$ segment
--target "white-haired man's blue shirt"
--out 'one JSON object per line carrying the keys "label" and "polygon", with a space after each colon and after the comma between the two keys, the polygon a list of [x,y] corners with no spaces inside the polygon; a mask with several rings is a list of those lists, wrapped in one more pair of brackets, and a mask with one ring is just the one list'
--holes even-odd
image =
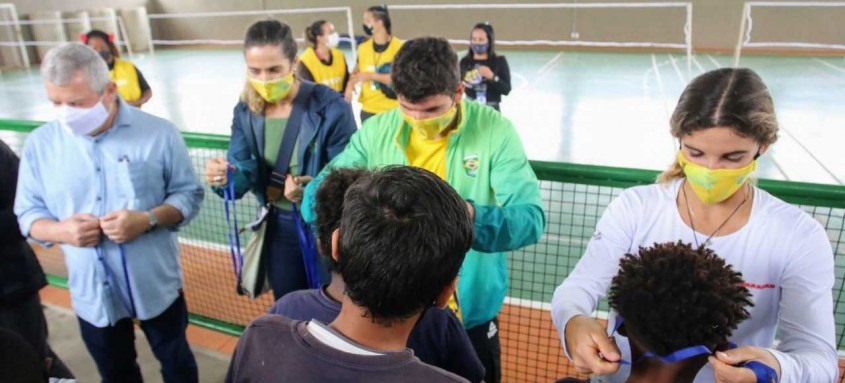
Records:
{"label": "white-haired man's blue shirt", "polygon": [[[185,144],[178,130],[170,122],[130,107],[121,100],[119,110],[111,128],[96,137],[74,135],[64,129],[55,121],[44,124],[28,135],[21,157],[15,210],[22,233],[28,236],[33,224],[40,219],[62,220],[79,213],[86,213],[99,217],[121,209],[148,211],[164,203],[179,210],[183,217],[180,226],[187,224],[199,211],[204,195],[204,189],[199,182]],[[61,244],[68,271],[68,282],[74,310],[80,318],[98,327],[113,325],[121,319],[132,316],[130,308],[134,302],[137,318],[143,320],[156,318],[179,297],[182,280],[176,231],[176,227],[142,234],[134,240],[123,245],[125,258],[121,256],[120,246],[103,236],[96,248],[83,248]],[[99,253],[103,257],[106,267],[98,260]]]}

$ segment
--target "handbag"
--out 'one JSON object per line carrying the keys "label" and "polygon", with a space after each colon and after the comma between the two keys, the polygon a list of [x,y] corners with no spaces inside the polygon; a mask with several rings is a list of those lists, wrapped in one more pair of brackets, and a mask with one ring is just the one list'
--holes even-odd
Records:
{"label": "handbag", "polygon": [[224,191],[225,215],[227,223],[227,233],[233,269],[237,281],[236,292],[240,295],[245,295],[254,299],[270,289],[269,282],[266,276],[266,263],[263,258],[263,250],[266,232],[268,210],[263,206],[259,212],[258,220],[246,226],[250,229],[251,234],[246,246],[241,251],[240,238],[241,230],[238,230],[233,175],[231,168],[228,172],[228,184]]}
{"label": "handbag", "polygon": [[[225,210],[230,253],[237,282],[237,291],[239,295],[246,295],[254,299],[270,289],[267,273],[267,261],[263,250],[266,236],[267,218],[271,208],[266,206],[261,208],[258,220],[248,226],[252,232],[246,247],[241,250],[237,219],[231,220],[229,205],[231,204],[232,215],[236,216],[234,184],[234,173],[230,168],[228,176],[228,184],[224,192]],[[274,168],[270,175],[269,183],[264,195],[273,200],[283,197],[284,183],[300,128],[303,112],[306,108],[305,104],[313,91],[313,86],[302,86],[294,101],[294,106],[285,131]],[[294,215],[297,228],[297,234],[305,267],[304,271],[310,287],[319,287],[321,283],[318,270],[319,262],[313,234],[300,217],[294,204]]]}

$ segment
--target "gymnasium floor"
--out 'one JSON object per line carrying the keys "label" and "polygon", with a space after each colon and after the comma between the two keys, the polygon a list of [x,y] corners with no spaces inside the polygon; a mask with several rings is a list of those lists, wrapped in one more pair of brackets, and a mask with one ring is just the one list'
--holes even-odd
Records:
{"label": "gymnasium floor", "polygon": [[[668,118],[687,80],[686,57],[680,53],[603,53],[550,50],[538,51],[502,51],[511,66],[513,91],[502,104],[503,113],[514,121],[530,159],[653,169],[662,169],[672,160],[676,145],[668,134]],[[768,156],[763,157],[758,175],[762,178],[833,184],[845,183],[845,158],[837,150],[845,138],[845,109],[839,107],[845,100],[845,57],[744,56],[740,64],[757,70],[771,89],[782,128],[779,141]],[[172,121],[183,131],[228,134],[234,105],[243,84],[244,62],[238,49],[158,50],[155,55],[139,54],[134,60],[154,89],[154,97],[143,109]],[[52,107],[47,101],[37,70],[0,72],[0,118],[38,120],[50,119]],[[732,56],[703,54],[694,56],[692,74],[732,65]]]}

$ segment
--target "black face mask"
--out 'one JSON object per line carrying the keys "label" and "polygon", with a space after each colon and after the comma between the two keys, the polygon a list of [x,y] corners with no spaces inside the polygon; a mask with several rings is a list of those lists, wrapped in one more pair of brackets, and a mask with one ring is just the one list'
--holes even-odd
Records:
{"label": "black face mask", "polygon": [[110,51],[99,51],[98,53],[102,59],[103,58],[106,62],[110,62],[112,58],[112,55]]}
{"label": "black face mask", "polygon": [[373,33],[373,27],[363,24],[363,29],[364,33],[368,36],[371,36]]}

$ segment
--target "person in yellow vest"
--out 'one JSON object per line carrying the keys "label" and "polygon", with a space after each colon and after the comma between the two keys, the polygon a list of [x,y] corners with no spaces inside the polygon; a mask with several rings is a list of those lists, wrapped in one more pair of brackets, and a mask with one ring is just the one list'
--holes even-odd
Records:
{"label": "person in yellow vest", "polygon": [[349,74],[344,53],[337,48],[340,39],[332,23],[319,19],[306,28],[305,39],[310,45],[300,57],[300,63],[297,70],[300,79],[324,85],[342,94],[349,79]]}
{"label": "person in yellow vest", "polygon": [[92,30],[83,37],[84,43],[99,53],[108,65],[110,78],[116,83],[120,97],[127,103],[131,105],[139,108],[152,98],[152,90],[142,74],[131,62],[120,59],[120,53],[113,41],[113,37],[100,30]]}
{"label": "person in yellow vest", "polygon": [[373,37],[358,46],[357,64],[346,88],[345,95],[346,100],[351,102],[355,84],[361,83],[361,92],[359,98],[362,108],[360,116],[362,123],[371,116],[390,110],[398,106],[396,94],[391,85],[391,69],[394,58],[404,42],[392,35],[391,20],[386,6],[372,6],[365,11],[363,18],[364,23],[363,27],[365,34]]}

